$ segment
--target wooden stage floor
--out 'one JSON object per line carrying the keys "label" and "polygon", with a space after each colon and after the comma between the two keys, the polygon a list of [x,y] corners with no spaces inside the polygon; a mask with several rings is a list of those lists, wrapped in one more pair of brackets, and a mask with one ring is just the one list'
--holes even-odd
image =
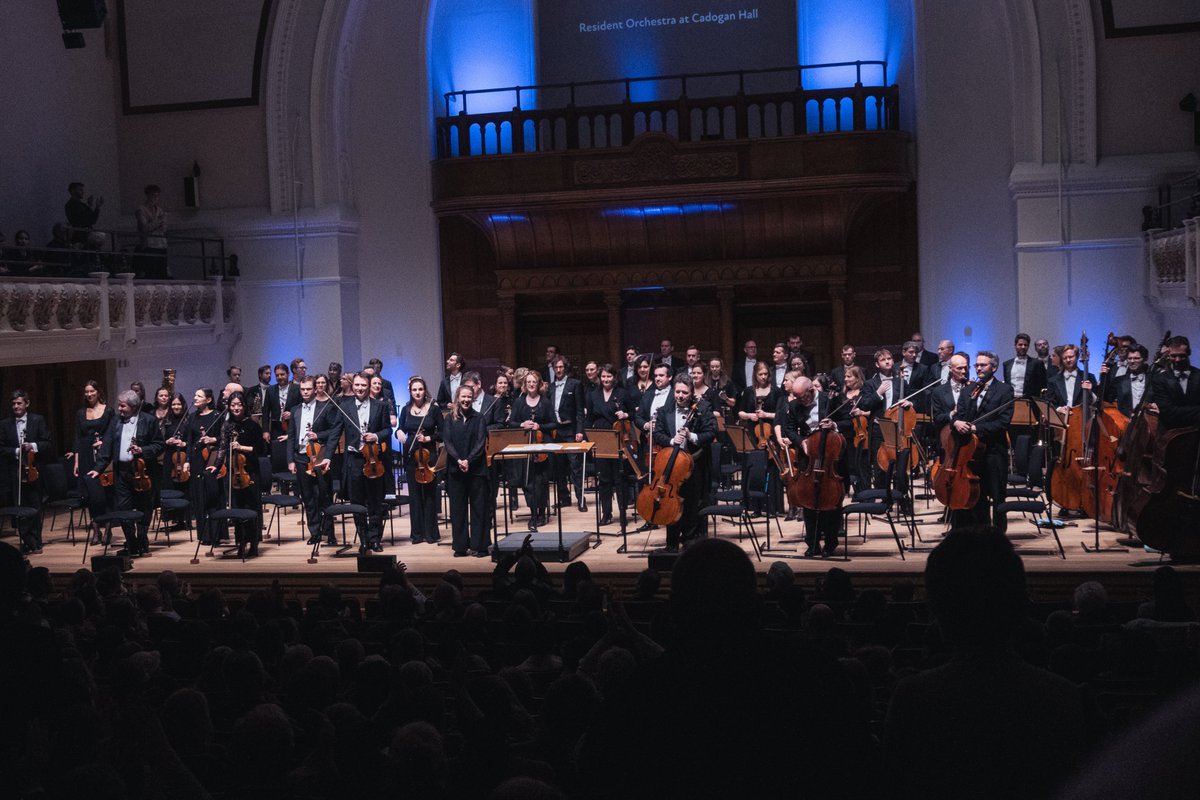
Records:
{"label": "wooden stage floor", "polygon": [[[152,556],[135,560],[127,578],[132,584],[150,580],[161,570],[174,570],[195,586],[216,586],[251,589],[268,586],[275,580],[301,593],[331,582],[366,592],[378,583],[377,575],[357,574],[357,547],[339,555],[324,546],[315,564],[308,564],[311,549],[305,542],[298,511],[283,517],[282,534],[263,541],[258,558],[243,562],[219,550],[210,558],[201,550],[198,565],[190,564],[196,545],[184,530],[173,533],[170,547],[162,536],[152,543]],[[1089,520],[1073,520],[1059,532],[1066,558],[1060,556],[1052,533],[1014,516],[1008,534],[1024,559],[1032,594],[1068,592],[1081,582],[1094,578],[1103,582],[1114,598],[1148,595],[1152,571],[1166,561],[1140,547],[1120,547],[1125,535],[1101,527],[1099,543],[1110,551],[1090,553],[1083,546],[1094,543],[1095,531]],[[902,560],[886,520],[873,517],[866,526],[866,538],[859,537],[856,519],[851,518],[849,560],[844,559],[841,546],[833,559],[805,559],[802,522],[784,522],[782,516],[771,527],[769,550],[763,518],[755,520],[759,540],[765,550],[756,565],[763,575],[772,561],[784,560],[794,569],[802,585],[810,589],[819,576],[835,565],[851,572],[858,586],[888,587],[897,580],[910,579],[920,584],[928,551],[910,550],[911,536],[906,526],[896,526],[907,551]],[[586,514],[572,508],[562,510],[563,531],[592,531],[591,547],[575,560],[585,561],[595,576],[620,590],[630,587],[639,572],[647,566],[647,553],[665,544],[665,529],[635,533],[636,521],[628,526],[628,553],[618,552],[622,542],[619,525],[605,526],[597,544],[594,508]],[[490,558],[453,558],[448,524],[444,526],[440,545],[409,543],[408,516],[394,519],[394,544],[386,521],[383,552],[403,562],[419,587],[431,587],[445,570],[456,568],[470,585],[485,586],[494,565]],[[83,538],[75,545],[66,540],[65,514],[51,531],[50,519],[46,520],[44,553],[30,557],[34,566],[46,566],[60,582],[85,564]],[[944,531],[937,504],[917,501],[918,547],[933,547]],[[1200,565],[1176,565],[1194,591],[1200,586]],[[716,528],[716,535],[739,543],[738,526],[722,520]],[[522,508],[508,530],[519,538],[525,536],[525,512]],[[561,573],[566,563],[546,563],[551,573]],[[739,544],[754,558],[750,538],[744,537]],[[88,561],[104,549],[92,547],[87,554]],[[4,540],[16,545],[12,531],[5,531]],[[544,532],[557,533],[556,518]],[[114,542],[122,539],[119,530],[114,530]]]}

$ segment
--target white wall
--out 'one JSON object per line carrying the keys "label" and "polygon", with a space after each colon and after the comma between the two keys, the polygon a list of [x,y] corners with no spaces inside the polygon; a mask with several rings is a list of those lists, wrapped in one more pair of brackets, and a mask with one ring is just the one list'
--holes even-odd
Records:
{"label": "white wall", "polygon": [[49,241],[53,223],[63,221],[68,182],[83,181],[91,193],[105,196],[106,204],[99,221],[102,226],[114,224],[119,207],[119,191],[116,122],[115,48],[111,58],[105,37],[114,26],[110,20],[102,30],[84,32],[86,48],[66,51],[61,40],[62,30],[55,3],[42,0],[11,0],[0,5],[0,96],[3,107],[0,128],[0,228],[11,245],[16,229],[28,229],[35,245]]}

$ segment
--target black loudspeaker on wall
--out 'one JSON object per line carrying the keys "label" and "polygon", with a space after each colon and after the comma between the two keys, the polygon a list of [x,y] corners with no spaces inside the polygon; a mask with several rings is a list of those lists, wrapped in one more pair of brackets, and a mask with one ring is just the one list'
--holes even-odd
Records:
{"label": "black loudspeaker on wall", "polygon": [[57,0],[60,18],[64,29],[76,30],[81,29],[92,29],[101,27],[107,15],[107,8],[105,0]]}

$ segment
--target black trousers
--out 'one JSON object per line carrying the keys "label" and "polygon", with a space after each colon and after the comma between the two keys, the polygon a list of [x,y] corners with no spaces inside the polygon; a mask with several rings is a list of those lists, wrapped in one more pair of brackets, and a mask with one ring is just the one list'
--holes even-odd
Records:
{"label": "black trousers", "polygon": [[410,500],[410,537],[413,542],[437,542],[440,538],[440,530],[438,524],[438,516],[440,509],[440,499],[438,485],[439,478],[435,473],[435,479],[429,484],[418,483],[415,479],[415,460],[406,460],[406,474],[408,478],[408,492]]}
{"label": "black trousers", "polygon": [[115,510],[135,510],[143,512],[143,520],[137,523],[121,523],[127,549],[149,552],[148,530],[153,504],[153,491],[137,492],[133,489],[134,473],[132,462],[115,461],[113,488]]}
{"label": "black trousers", "polygon": [[361,454],[354,452],[347,452],[345,459],[343,489],[350,503],[364,505],[368,510],[366,515],[360,514],[354,515],[356,529],[361,545],[374,545],[382,540],[382,507],[384,495],[384,477],[367,479],[363,473],[364,460]]}
{"label": "black trousers", "polygon": [[302,462],[298,456],[296,463],[297,486],[304,508],[310,540],[319,540],[323,534],[331,544],[336,544],[332,520],[327,519],[324,514],[325,509],[332,504],[332,486],[331,471],[327,471],[323,474],[309,475],[307,471],[307,458]]}
{"label": "black trousers", "polygon": [[205,469],[193,470],[190,481],[191,503],[197,523],[198,537],[201,543],[207,545],[215,543],[214,534],[221,535],[219,530],[212,525],[208,517],[210,511],[223,507],[222,499],[218,481],[214,474]]}
{"label": "black trousers", "polygon": [[42,484],[40,480],[20,485],[19,491],[20,497],[18,501],[17,469],[13,466],[6,469],[2,495],[0,495],[0,506],[20,506],[37,509],[39,513],[34,518],[18,520],[17,527],[22,545],[29,549],[42,549],[43,514],[41,513],[43,498]]}
{"label": "black trousers", "polygon": [[455,553],[465,553],[468,549],[484,553],[488,548],[488,532],[490,517],[488,513],[488,479],[486,474],[463,473],[454,465],[447,468],[446,481],[449,498],[453,548]]}
{"label": "black trousers", "polygon": [[1004,533],[1007,529],[1007,516],[1002,512],[996,511],[995,506],[1005,501],[1007,493],[1007,457],[1003,450],[996,448],[988,448],[983,455],[972,462],[972,469],[980,478],[980,498],[972,509],[952,513],[951,524],[956,527],[991,523],[999,532]]}
{"label": "black trousers", "polygon": [[702,524],[699,515],[699,511],[702,506],[703,482],[698,470],[693,472],[680,488],[679,493],[682,500],[682,513],[678,522],[667,526],[666,543],[668,547],[678,547],[683,540],[697,537],[703,534]]}
{"label": "black trousers", "polygon": [[808,547],[816,549],[821,540],[826,551],[831,552],[837,547],[839,536],[841,520],[841,514],[837,510],[820,512],[806,508],[802,510],[805,529],[805,542]]}

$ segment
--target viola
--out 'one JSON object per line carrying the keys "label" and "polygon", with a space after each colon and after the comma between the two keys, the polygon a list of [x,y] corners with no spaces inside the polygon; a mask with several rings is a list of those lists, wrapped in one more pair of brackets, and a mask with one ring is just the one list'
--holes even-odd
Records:
{"label": "viola", "polygon": [[423,485],[432,484],[436,477],[436,472],[435,467],[431,465],[430,460],[431,458],[429,449],[424,447],[417,447],[414,454],[415,469],[414,470],[414,478],[416,482]]}
{"label": "viola", "polygon": [[[770,420],[763,419],[755,422],[753,428],[755,438],[759,449],[769,449],[769,442],[771,441],[773,430],[773,426]],[[763,400],[760,398],[756,400],[756,412],[762,410],[763,404]]]}
{"label": "viola", "polygon": [[807,436],[805,443],[809,459],[806,468],[797,474],[788,487],[787,496],[793,506],[818,511],[832,511],[840,507],[845,492],[845,483],[836,466],[845,446],[845,437],[837,430],[823,427]]}
{"label": "viola", "polygon": [[22,467],[21,472],[21,483],[31,483],[36,482],[39,478],[39,472],[35,464],[36,456],[36,451],[30,450],[25,452],[21,460]]}
{"label": "viola", "polygon": [[[319,474],[316,465],[323,460],[322,454],[323,446],[316,440],[312,440],[306,447],[306,455],[308,459],[308,465],[306,469],[307,474],[314,477]],[[325,467],[322,472],[329,467]]]}
{"label": "viola", "polygon": [[[201,457],[205,464],[206,468],[216,466],[219,459],[220,452],[205,446],[201,450]],[[227,465],[222,461],[217,468],[214,474],[217,479],[224,478],[227,474]]]}
{"label": "viola", "polygon": [[630,417],[615,421],[613,428],[617,433],[619,451],[632,468],[636,479],[640,480],[642,476],[641,471],[634,453],[634,449],[637,443],[637,429]]}
{"label": "viola", "polygon": [[978,438],[972,433],[958,433],[952,423],[943,427],[940,437],[943,453],[942,460],[931,467],[931,477],[936,498],[950,510],[964,510],[973,508],[978,503],[980,492],[980,478],[971,469],[971,462],[979,445]]}
{"label": "viola", "polygon": [[[692,457],[677,444],[673,444],[671,448],[660,450],[653,459],[653,469],[656,479],[640,491],[636,503],[638,513],[646,523],[665,526],[675,524],[682,517],[683,500],[678,491],[693,471]],[[689,428],[697,412],[698,404],[693,404],[683,426]]]}

